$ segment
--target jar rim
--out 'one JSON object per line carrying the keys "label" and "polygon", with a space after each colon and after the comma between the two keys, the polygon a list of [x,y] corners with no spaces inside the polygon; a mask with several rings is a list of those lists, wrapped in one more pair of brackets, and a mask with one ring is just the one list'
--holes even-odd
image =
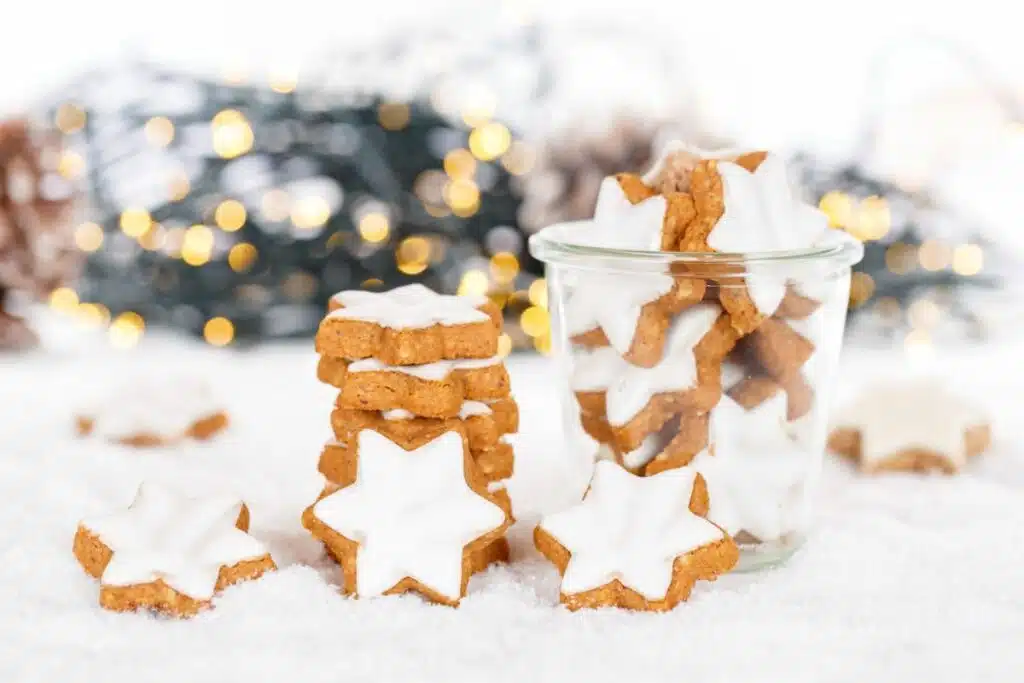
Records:
{"label": "jar rim", "polygon": [[530,254],[547,264],[593,267],[599,262],[601,269],[658,272],[665,272],[673,266],[704,267],[720,268],[724,266],[741,270],[788,270],[806,267],[833,269],[849,267],[859,262],[864,256],[864,245],[844,231],[832,230],[829,239],[818,246],[794,250],[736,253],[712,252],[688,252],[618,249],[585,244],[571,239],[574,229],[583,230],[588,226],[586,221],[555,224],[542,229],[530,237],[528,242]]}

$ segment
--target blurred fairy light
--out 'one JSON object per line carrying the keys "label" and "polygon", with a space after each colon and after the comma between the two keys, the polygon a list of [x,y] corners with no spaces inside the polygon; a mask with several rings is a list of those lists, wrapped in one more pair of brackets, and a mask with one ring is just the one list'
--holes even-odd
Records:
{"label": "blurred fairy light", "polygon": [[470,180],[462,179],[454,179],[445,185],[443,192],[445,202],[451,209],[454,214],[460,217],[470,217],[476,213],[480,205],[480,192],[476,184]]}
{"label": "blurred fairy light", "polygon": [[374,289],[379,287],[383,285],[383,281],[378,278],[367,278],[360,283],[360,287],[364,289]]}
{"label": "blurred fairy light", "polygon": [[463,102],[460,111],[461,118],[467,126],[473,128],[481,126],[489,122],[494,117],[497,107],[497,98],[494,92],[486,88],[476,87],[465,92],[462,97]]}
{"label": "blurred fairy light", "polygon": [[502,358],[507,356],[510,354],[513,345],[511,337],[507,333],[503,333],[499,336],[498,343],[498,351],[497,355]]}
{"label": "blurred fairy light", "polygon": [[181,258],[189,265],[198,267],[207,263],[210,259],[215,239],[213,231],[206,225],[198,224],[190,227],[185,231],[181,249]]}
{"label": "blurred fairy light", "polygon": [[515,176],[520,176],[530,172],[536,161],[536,152],[533,147],[526,143],[521,141],[515,141],[510,144],[508,151],[501,158],[501,164],[509,173]]}
{"label": "blurred fairy light", "polygon": [[457,292],[460,295],[479,296],[486,295],[490,287],[487,274],[479,270],[468,270],[463,275],[460,281]]}
{"label": "blurred fairy light", "polygon": [[448,152],[445,156],[443,162],[444,171],[453,179],[462,179],[471,180],[476,170],[477,161],[468,149],[461,148],[457,148]]}
{"label": "blurred fairy light", "polygon": [[120,313],[112,322],[108,330],[110,343],[117,349],[128,349],[137,345],[143,335],[145,328],[145,322],[141,315],[132,311]]}
{"label": "blurred fairy light", "polygon": [[145,134],[149,142],[153,145],[159,147],[166,147],[170,145],[174,138],[175,134],[175,126],[167,117],[157,116],[148,120],[144,127]]}
{"label": "blurred fairy light", "polygon": [[876,284],[873,277],[867,273],[857,272],[852,275],[851,279],[849,299],[849,303],[851,307],[857,307],[862,305],[868,301],[874,293]]}
{"label": "blurred fairy light", "polygon": [[231,159],[246,153],[253,147],[254,135],[251,127],[247,119],[240,111],[232,109],[225,109],[215,115],[211,123],[213,146],[215,152],[221,157]]}
{"label": "blurred fairy light", "polygon": [[234,271],[239,273],[246,272],[252,268],[258,256],[258,252],[255,246],[245,242],[234,245],[228,252],[228,263],[230,268]]}
{"label": "blurred fairy light", "polygon": [[269,85],[272,90],[280,94],[287,94],[292,92],[296,89],[299,77],[297,69],[278,67],[271,70],[269,76]]}
{"label": "blurred fairy light", "polygon": [[168,198],[172,201],[180,201],[187,197],[191,189],[191,185],[188,175],[183,171],[174,174],[170,180],[168,191]]}
{"label": "blurred fairy light", "polygon": [[292,223],[299,229],[314,229],[319,228],[326,224],[331,214],[330,204],[322,197],[316,196],[308,196],[295,200],[290,213]]}
{"label": "blurred fairy light", "polygon": [[892,273],[902,275],[910,272],[914,270],[917,264],[917,255],[918,249],[911,245],[902,242],[898,242],[891,245],[886,249],[885,256],[885,261],[887,269]]}
{"label": "blurred fairy light", "polygon": [[958,246],[953,250],[952,259],[952,269],[958,274],[964,276],[971,276],[975,275],[981,271],[983,267],[983,250],[979,245],[973,244],[963,244]]}
{"label": "blurred fairy light", "polygon": [[377,212],[371,212],[366,214],[360,219],[358,229],[363,240],[370,243],[379,243],[384,241],[388,238],[390,230],[388,218],[383,213]]}
{"label": "blurred fairy light", "polygon": [[79,297],[76,291],[68,287],[61,287],[52,291],[49,297],[49,304],[52,309],[62,312],[70,312],[75,310],[79,304]]}
{"label": "blurred fairy light", "polygon": [[75,315],[82,323],[92,326],[100,326],[109,323],[111,316],[109,309],[101,304],[93,303],[82,303],[75,311]]}
{"label": "blurred fairy light", "polygon": [[86,125],[86,112],[81,106],[73,102],[65,102],[58,107],[55,117],[55,125],[63,134],[71,134],[79,131]]}
{"label": "blurred fairy light", "polygon": [[281,189],[272,189],[263,194],[260,207],[262,216],[268,221],[279,222],[289,218],[291,199],[287,192]]}
{"label": "blurred fairy light", "polygon": [[829,222],[832,227],[841,228],[851,223],[853,214],[853,204],[852,200],[848,194],[838,191],[829,191],[821,197],[819,204],[819,208],[828,218]]}
{"label": "blurred fairy light", "polygon": [[147,251],[155,251],[160,249],[164,246],[165,240],[165,232],[162,226],[157,223],[151,223],[150,227],[141,235],[137,239],[140,246]]}
{"label": "blurred fairy light", "polygon": [[234,338],[235,332],[234,324],[228,319],[224,317],[219,316],[210,319],[206,322],[203,328],[203,336],[206,341],[213,346],[218,347],[222,347],[231,343]]}
{"label": "blurred fairy light", "polygon": [[214,215],[214,221],[218,227],[227,232],[233,232],[239,230],[245,225],[247,218],[247,213],[243,204],[237,200],[229,199],[220,203],[215,210]]}
{"label": "blurred fairy light", "polygon": [[104,233],[102,227],[94,222],[86,222],[77,226],[75,230],[75,241],[78,248],[83,251],[89,253],[97,251],[103,245],[104,239]]}
{"label": "blurred fairy light", "polygon": [[185,232],[184,228],[175,226],[170,228],[165,231],[163,249],[166,254],[173,258],[180,258],[182,255],[182,250],[184,242]]}
{"label": "blurred fairy light", "polygon": [[923,269],[929,271],[938,271],[944,269],[950,264],[951,254],[952,250],[949,246],[937,240],[929,239],[922,242],[918,250],[918,261]]}
{"label": "blurred fairy light", "polygon": [[136,208],[129,208],[124,210],[121,214],[119,222],[121,231],[126,235],[132,238],[137,238],[144,234],[150,227],[152,220],[148,211]]}
{"label": "blurred fairy light", "polygon": [[827,217],[831,226],[845,230],[860,241],[879,240],[885,237],[890,230],[892,221],[891,212],[888,202],[884,197],[873,195],[857,201],[845,192],[831,191],[824,194],[819,201],[819,208]]}
{"label": "blurred fairy light", "polygon": [[72,150],[65,150],[61,155],[59,160],[57,169],[59,174],[64,177],[70,179],[74,179],[81,175],[85,168],[85,160],[80,154]]}
{"label": "blurred fairy light", "polygon": [[528,289],[528,297],[530,302],[535,306],[546,309],[548,308],[548,295],[546,281],[544,278],[538,278],[531,283]]}
{"label": "blurred fairy light", "polygon": [[523,311],[520,317],[520,326],[525,333],[531,337],[539,337],[548,334],[550,329],[549,324],[549,315],[546,309],[536,306],[530,306]]}
{"label": "blurred fairy light", "polygon": [[469,148],[473,155],[482,161],[490,161],[498,158],[508,150],[511,144],[511,134],[508,128],[499,122],[489,122],[473,130],[469,136]]}
{"label": "blurred fairy light", "polygon": [[517,257],[513,254],[509,252],[498,252],[491,257],[490,264],[491,275],[496,283],[505,285],[513,282],[518,274],[520,266]]}
{"label": "blurred fairy light", "polygon": [[408,105],[404,103],[394,102],[384,102],[378,108],[378,120],[381,126],[386,130],[395,131],[403,129],[409,123],[410,117],[410,110]]}
{"label": "blurred fairy light", "polygon": [[412,236],[404,239],[399,245],[395,253],[396,264],[400,272],[407,275],[416,275],[425,271],[428,266],[430,254],[430,242],[422,236]]}

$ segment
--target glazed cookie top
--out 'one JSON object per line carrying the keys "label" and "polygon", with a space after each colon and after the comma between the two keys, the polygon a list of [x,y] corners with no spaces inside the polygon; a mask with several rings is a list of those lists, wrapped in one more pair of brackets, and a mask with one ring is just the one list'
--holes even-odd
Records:
{"label": "glazed cookie top", "polygon": [[347,372],[396,372],[431,381],[442,381],[452,372],[456,370],[465,370],[489,367],[500,364],[503,360],[499,355],[488,358],[470,359],[442,360],[424,364],[399,366],[388,365],[375,358],[368,358],[351,362],[347,368]]}
{"label": "glazed cookie top", "polygon": [[611,347],[602,347],[589,352],[581,351],[576,358],[571,387],[576,391],[606,391],[607,420],[614,426],[624,425],[643,409],[655,394],[693,389],[697,382],[697,365],[694,348],[711,329],[722,311],[718,304],[704,303],[690,307],[679,314],[669,332],[662,360],[652,368],[635,367],[626,361]]}
{"label": "glazed cookie top", "polygon": [[673,581],[675,559],[725,538],[723,532],[712,523],[691,513],[689,503],[695,480],[695,472],[688,468],[668,470],[650,477],[639,477],[631,474],[612,462],[606,460],[597,462],[589,490],[582,502],[566,510],[544,518],[539,526],[572,553],[562,580],[562,593],[577,593],[601,587],[616,579],[649,600],[663,599]]}
{"label": "glazed cookie top", "polygon": [[453,601],[461,598],[463,551],[466,545],[506,523],[506,514],[500,507],[474,491],[467,482],[463,439],[457,431],[450,431],[417,449],[407,451],[376,432],[364,430],[357,435],[359,459],[356,482],[321,499],[312,510],[320,521],[340,534],[360,544],[356,562],[356,593],[363,597],[381,595],[406,577],[412,577]]}
{"label": "glazed cookie top", "polygon": [[170,440],[181,437],[198,421],[222,412],[224,408],[207,382],[195,377],[168,376],[133,377],[130,381],[116,385],[93,405],[80,411],[80,415],[93,421],[93,433],[115,439],[147,434]]}
{"label": "glazed cookie top", "polygon": [[221,568],[265,556],[268,552],[261,542],[235,527],[243,502],[231,496],[189,496],[153,483],[142,483],[131,505],[124,511],[84,520],[82,526],[101,540],[114,553],[101,578],[103,585],[118,586],[144,584],[161,579],[176,591],[198,600],[209,600],[213,596]]}
{"label": "glazed cookie top", "polygon": [[[491,415],[493,412],[492,408],[486,403],[481,401],[467,400],[462,403],[457,417],[464,420],[470,417],[477,416]],[[416,418],[416,414],[404,409],[399,408],[384,411],[380,414],[387,420],[408,420]]]}
{"label": "glazed cookie top", "polygon": [[331,300],[342,307],[328,313],[328,318],[369,322],[393,329],[419,329],[437,325],[457,325],[484,322],[491,318],[476,308],[487,303],[487,298],[482,296],[464,296],[439,294],[420,284],[411,284],[383,292],[372,292],[356,290],[344,291],[334,295]]}

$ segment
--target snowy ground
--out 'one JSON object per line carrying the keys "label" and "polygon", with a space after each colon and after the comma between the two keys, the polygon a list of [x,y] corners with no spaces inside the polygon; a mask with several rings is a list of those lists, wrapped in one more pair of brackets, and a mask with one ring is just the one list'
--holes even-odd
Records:
{"label": "snowy ground", "polygon": [[[514,535],[516,562],[475,577],[460,610],[427,605],[413,596],[357,602],[337,595],[335,570],[299,524],[299,513],[320,488],[315,459],[326,436],[332,392],[314,381],[315,357],[306,344],[282,345],[248,353],[217,352],[179,341],[151,340],[128,355],[75,340],[27,356],[0,357],[0,496],[6,513],[0,521],[0,681],[301,681],[643,681],[1004,681],[1024,670],[1024,582],[1024,457],[1020,449],[1020,391],[1024,383],[1014,348],[978,349],[938,361],[939,367],[988,405],[995,420],[995,448],[958,479],[893,476],[866,480],[830,459],[824,480],[818,530],[806,546],[785,567],[699,585],[689,603],[664,616],[606,611],[571,613],[557,606],[557,575],[529,547],[530,524],[539,512],[560,506],[578,489],[578,472],[565,458],[547,360],[525,357],[512,359],[513,386],[523,410],[517,475],[510,487],[522,521]],[[128,502],[142,477],[159,477],[196,486],[233,486],[253,509],[253,532],[270,546],[281,571],[225,591],[213,610],[189,621],[168,621],[141,614],[113,614],[97,607],[97,584],[80,570],[69,550],[78,519]],[[137,452],[71,436],[73,408],[105,381],[147,365],[203,373],[223,391],[235,423],[227,434],[209,444],[155,452]],[[865,378],[892,371],[896,361],[874,353],[849,351],[845,361],[842,395],[851,395]]]}

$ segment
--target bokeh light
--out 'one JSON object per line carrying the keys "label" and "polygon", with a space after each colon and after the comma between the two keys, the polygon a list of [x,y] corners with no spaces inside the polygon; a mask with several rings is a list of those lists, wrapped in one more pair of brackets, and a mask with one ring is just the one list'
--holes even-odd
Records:
{"label": "bokeh light", "polygon": [[253,147],[254,135],[251,127],[245,116],[239,111],[232,109],[226,109],[217,113],[214,117],[211,124],[214,151],[223,158],[234,158],[247,152]]}
{"label": "bokeh light", "polygon": [[234,339],[235,329],[233,323],[227,318],[218,316],[210,319],[205,324],[203,330],[203,338],[210,344],[217,347],[222,347],[228,345]]}

